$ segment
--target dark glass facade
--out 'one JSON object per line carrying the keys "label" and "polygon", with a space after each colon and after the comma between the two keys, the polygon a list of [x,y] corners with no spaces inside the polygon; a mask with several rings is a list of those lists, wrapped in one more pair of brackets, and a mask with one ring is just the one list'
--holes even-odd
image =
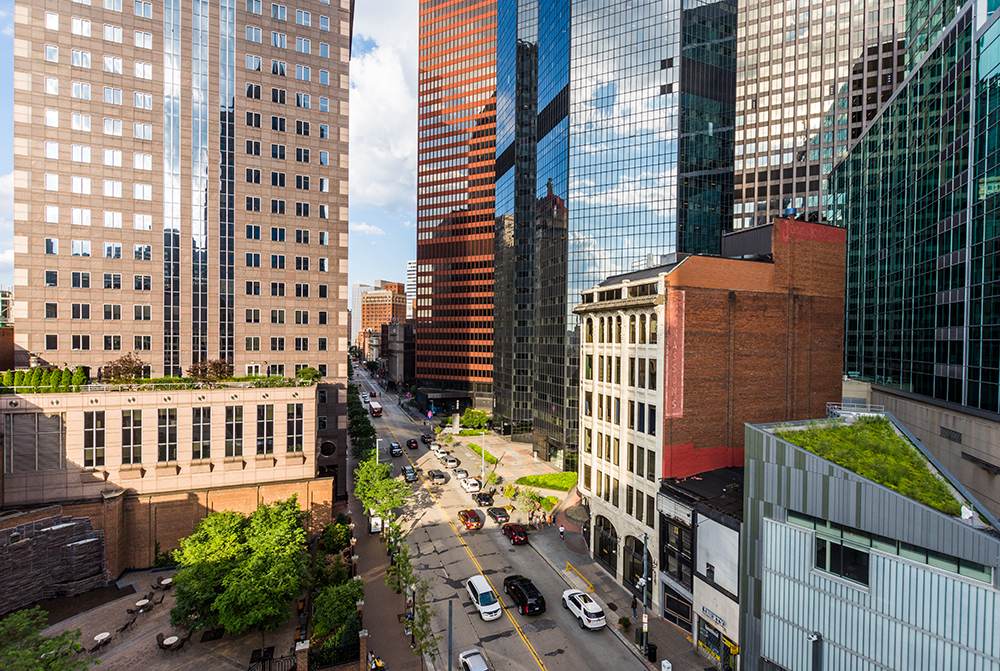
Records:
{"label": "dark glass facade", "polygon": [[845,371],[849,376],[900,390],[993,413],[1000,413],[1000,313],[995,302],[1000,290],[1000,229],[997,225],[997,172],[1000,96],[995,22],[975,39],[972,2],[963,7],[949,1],[929,6],[915,6],[908,27],[912,73],[845,161],[833,173],[836,200],[834,215],[848,230],[845,342]]}
{"label": "dark glass facade", "polygon": [[494,289],[493,285],[494,211],[496,1],[428,0],[420,3],[420,48],[418,122],[418,194],[416,375],[421,386],[463,391],[487,399],[492,390]]}
{"label": "dark glass facade", "polygon": [[[579,325],[571,311],[582,291],[613,275],[644,267],[649,259],[676,252],[718,253],[721,234],[731,221],[736,44],[736,2],[689,2],[671,8],[649,0],[614,6],[604,2],[541,0],[524,8],[537,7],[537,74],[523,76],[518,64],[532,60],[506,45],[498,46],[498,106],[503,110],[503,86],[511,86],[511,100],[537,83],[534,154],[517,152],[519,136],[530,146],[530,122],[514,114],[498,113],[500,143],[515,147],[512,159],[504,145],[497,148],[497,276],[523,282],[526,310],[511,322],[509,355],[497,359],[495,416],[531,436],[539,457],[560,460],[566,469],[576,469]],[[520,28],[505,28],[504,21],[520,21],[522,5],[513,0],[501,0],[499,37],[521,35]],[[521,189],[534,168],[533,203]],[[503,73],[517,73],[511,85]]]}

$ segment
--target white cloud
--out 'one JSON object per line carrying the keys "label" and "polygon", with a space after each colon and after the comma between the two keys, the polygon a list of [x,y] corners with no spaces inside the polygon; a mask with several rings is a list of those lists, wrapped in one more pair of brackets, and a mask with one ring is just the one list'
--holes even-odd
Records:
{"label": "white cloud", "polygon": [[415,223],[409,220],[403,222],[403,226],[406,228],[411,229],[416,227]]}
{"label": "white cloud", "polygon": [[379,3],[357,3],[354,29],[355,35],[373,41],[376,47],[351,61],[350,134],[350,196],[352,206],[377,208],[398,214],[415,211],[417,150],[416,142],[418,35],[417,3],[407,0],[390,0]]}
{"label": "white cloud", "polygon": [[367,235],[385,235],[385,231],[377,226],[372,225],[362,222],[349,222],[349,230],[352,232]]}

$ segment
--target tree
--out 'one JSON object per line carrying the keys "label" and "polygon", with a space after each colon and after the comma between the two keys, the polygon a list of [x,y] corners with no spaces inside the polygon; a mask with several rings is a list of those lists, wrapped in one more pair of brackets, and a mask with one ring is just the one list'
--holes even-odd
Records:
{"label": "tree", "polygon": [[77,366],[73,373],[72,379],[71,381],[74,388],[78,389],[82,385],[87,384],[89,380],[87,374],[82,366]]}
{"label": "tree", "polygon": [[234,371],[234,366],[229,360],[220,358],[212,360],[202,360],[194,363],[189,367],[187,372],[188,376],[205,381],[215,381],[232,378]]}
{"label": "tree", "polygon": [[255,625],[267,630],[276,629],[290,617],[289,601],[301,593],[308,574],[308,557],[305,547],[304,513],[299,508],[295,495],[287,500],[270,504],[262,503],[249,518],[232,511],[213,513],[203,520],[174,553],[179,569],[175,579],[177,602],[171,613],[171,624],[187,623],[195,631],[209,627],[223,626],[228,632],[237,633]]}
{"label": "tree", "polygon": [[14,379],[14,386],[17,387],[23,386],[26,383],[24,382],[25,372],[20,370],[19,370],[15,372]]}
{"label": "tree", "polygon": [[377,361],[369,361],[365,363],[365,367],[373,374],[377,372],[379,365]]}
{"label": "tree", "polygon": [[362,579],[353,579],[341,584],[329,586],[320,591],[319,595],[314,599],[315,609],[313,624],[313,638],[320,638],[335,632],[357,615],[357,601],[364,599],[364,585]]}
{"label": "tree", "polygon": [[73,373],[68,367],[62,371],[60,382],[59,386],[61,390],[66,391],[70,389],[72,383]]}
{"label": "tree", "polygon": [[512,500],[516,498],[518,491],[518,489],[514,483],[510,482],[504,486],[502,491],[502,495],[510,500]]}
{"label": "tree", "polygon": [[50,637],[41,635],[41,631],[47,627],[46,614],[39,606],[14,612],[0,620],[0,667],[6,671],[73,671],[87,668],[97,661],[86,657],[78,657],[77,653],[84,648],[77,640],[81,633],[80,629],[64,632],[56,636]]}
{"label": "tree", "polygon": [[352,358],[348,357],[347,364],[347,376],[348,380],[349,380],[353,379],[353,368],[352,364],[351,359]]}
{"label": "tree", "polygon": [[483,410],[475,410],[469,406],[465,411],[460,421],[462,425],[476,429],[481,429],[486,426],[486,425],[489,420],[489,414]]}
{"label": "tree", "polygon": [[412,634],[413,648],[416,653],[420,655],[422,667],[425,655],[435,662],[440,653],[438,647],[439,637],[433,635],[432,622],[437,613],[428,603],[429,583],[425,580],[419,579],[410,586],[413,593],[412,621],[410,625]]}
{"label": "tree", "polygon": [[14,384],[15,371],[11,370],[7,370],[3,375],[3,379],[2,384],[6,387],[10,387]]}
{"label": "tree", "polygon": [[389,518],[393,509],[402,506],[406,499],[413,495],[410,487],[401,481],[389,476],[389,465],[369,459],[360,463],[355,472],[355,495],[370,513],[384,519]]}
{"label": "tree", "polygon": [[131,353],[105,364],[102,370],[102,377],[107,380],[124,381],[133,381],[142,378],[147,364],[143,361],[134,353]]}
{"label": "tree", "polygon": [[295,374],[296,379],[308,382],[318,382],[322,377],[318,369],[307,365],[306,367],[299,369]]}

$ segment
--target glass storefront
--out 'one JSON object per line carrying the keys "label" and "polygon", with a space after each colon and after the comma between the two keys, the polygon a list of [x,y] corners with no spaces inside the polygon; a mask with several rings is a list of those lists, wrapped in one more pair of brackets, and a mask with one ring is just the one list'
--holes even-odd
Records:
{"label": "glass storefront", "polygon": [[663,600],[663,610],[662,617],[668,621],[680,627],[688,632],[692,632],[692,606],[682,595],[668,586],[664,585]]}
{"label": "glass storefront", "polygon": [[595,521],[594,555],[613,575],[617,575],[618,561],[617,549],[618,541],[617,533],[614,527],[608,519],[598,515]]}

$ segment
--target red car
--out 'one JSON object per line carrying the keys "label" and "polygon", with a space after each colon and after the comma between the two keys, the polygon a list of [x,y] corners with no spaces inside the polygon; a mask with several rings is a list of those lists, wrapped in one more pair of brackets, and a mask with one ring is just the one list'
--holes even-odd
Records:
{"label": "red car", "polygon": [[483,521],[475,510],[461,510],[458,514],[460,521],[465,524],[467,530],[474,530],[481,529],[483,525]]}
{"label": "red car", "polygon": [[415,449],[418,447],[418,443],[416,439],[409,439],[406,444],[408,449]]}
{"label": "red car", "polygon": [[514,524],[506,524],[502,526],[502,533],[510,539],[511,545],[520,545],[528,543],[527,532],[521,525],[516,523]]}

